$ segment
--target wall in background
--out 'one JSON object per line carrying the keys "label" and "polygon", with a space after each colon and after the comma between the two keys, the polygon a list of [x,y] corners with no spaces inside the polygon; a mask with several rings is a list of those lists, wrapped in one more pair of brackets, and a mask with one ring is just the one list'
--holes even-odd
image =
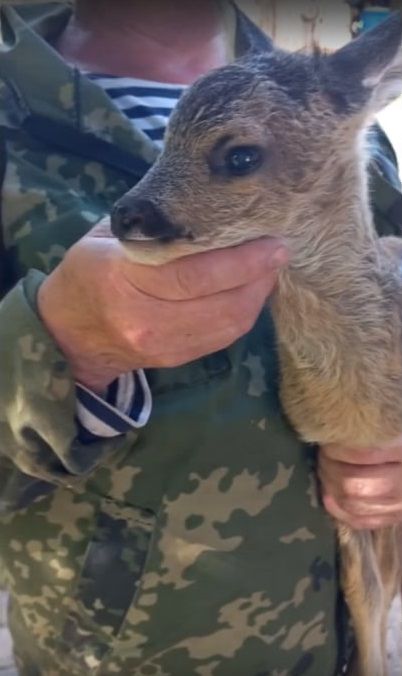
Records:
{"label": "wall in background", "polygon": [[347,42],[350,38],[349,26],[350,22],[350,8],[343,0],[293,0],[238,0],[238,4],[268,33],[273,37],[278,45],[286,49],[295,50],[309,48],[318,43],[322,48],[334,49],[338,46]]}

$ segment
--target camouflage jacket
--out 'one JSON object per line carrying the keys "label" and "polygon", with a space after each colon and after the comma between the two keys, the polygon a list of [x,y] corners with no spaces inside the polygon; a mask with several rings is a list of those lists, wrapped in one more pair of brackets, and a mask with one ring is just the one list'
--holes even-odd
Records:
{"label": "camouflage jacket", "polygon": [[[62,676],[132,674],[136,676],[237,676],[290,675],[331,676],[342,667],[343,607],[338,585],[337,556],[333,529],[316,496],[312,451],[300,443],[284,418],[278,398],[278,374],[273,327],[265,311],[251,333],[230,348],[177,369],[148,371],[155,404],[150,422],[140,433],[84,445],[80,442],[75,419],[75,389],[68,364],[38,318],[35,307],[36,292],[45,275],[58,263],[69,246],[88,230],[147,169],[156,156],[153,146],[114,106],[101,89],[63,61],[42,37],[51,38],[66,25],[69,9],[50,5],[1,9],[0,80],[1,195],[3,300],[0,306],[0,524],[2,561],[12,599],[10,622],[22,675]],[[392,151],[384,142],[373,163],[373,205],[380,232],[398,232],[401,224],[401,196],[397,187]],[[238,16],[237,48],[245,47],[248,27]]]}

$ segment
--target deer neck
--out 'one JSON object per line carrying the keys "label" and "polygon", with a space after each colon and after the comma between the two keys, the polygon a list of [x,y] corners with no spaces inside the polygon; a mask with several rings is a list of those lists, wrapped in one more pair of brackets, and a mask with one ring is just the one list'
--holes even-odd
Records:
{"label": "deer neck", "polygon": [[308,197],[300,200],[301,205],[296,214],[292,214],[292,222],[287,225],[288,238],[291,260],[288,268],[280,276],[274,309],[275,314],[279,303],[285,303],[298,316],[302,306],[304,313],[321,313],[323,306],[333,308],[337,315],[350,312],[350,307],[360,300],[361,286],[365,284],[366,277],[379,267],[378,241],[370,208],[367,172],[364,163],[356,161],[340,171],[335,163],[332,169],[324,167]]}
{"label": "deer neck", "polygon": [[[388,393],[392,390],[395,373],[402,372],[400,353],[400,328],[395,314],[397,289],[383,260],[370,213],[367,189],[355,185],[347,185],[346,198],[342,200],[342,192],[322,202],[311,200],[311,205],[299,214],[300,234],[290,238],[291,262],[287,270],[281,272],[276,290],[271,300],[273,318],[276,326],[281,367],[281,398],[289,418],[304,440],[320,443],[348,443],[363,446],[375,440],[395,436],[401,432],[400,414],[391,420],[385,419],[395,413],[390,409]],[[387,393],[388,401],[382,402],[383,393]]]}

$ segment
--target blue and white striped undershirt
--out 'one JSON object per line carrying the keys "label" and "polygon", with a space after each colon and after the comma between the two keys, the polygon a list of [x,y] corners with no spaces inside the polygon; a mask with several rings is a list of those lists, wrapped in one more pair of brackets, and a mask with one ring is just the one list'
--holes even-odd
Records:
{"label": "blue and white striped undershirt", "polygon": [[145,80],[94,74],[89,74],[90,79],[94,81],[105,91],[115,104],[132,122],[135,127],[143,132],[161,149],[163,143],[163,137],[169,117],[179,98],[185,89],[185,85],[180,85],[152,82]]}
{"label": "blue and white striped undershirt", "polygon": [[[141,428],[148,422],[152,407],[152,395],[143,369],[138,371],[124,374],[110,385],[104,397],[100,397],[82,385],[77,384],[77,406],[76,410],[80,434],[80,438],[83,443],[90,443],[100,438],[112,438],[126,433],[132,429]],[[144,133],[160,149],[163,144],[163,137],[169,117],[186,86],[153,82],[137,79],[88,73],[87,77],[96,82],[109,96],[117,107],[131,120],[133,125]]]}

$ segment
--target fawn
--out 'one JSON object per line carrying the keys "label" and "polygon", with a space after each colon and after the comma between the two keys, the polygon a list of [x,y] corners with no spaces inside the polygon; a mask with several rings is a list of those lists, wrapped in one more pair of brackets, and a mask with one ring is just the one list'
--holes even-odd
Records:
{"label": "fawn", "polygon": [[[281,274],[270,304],[277,331],[281,369],[281,400],[292,425],[305,441],[320,444],[336,443],[357,449],[385,442],[402,435],[402,241],[391,237],[379,238],[374,229],[370,206],[367,169],[367,140],[373,116],[402,91],[402,17],[395,13],[383,23],[330,55],[290,53],[277,49],[267,37],[263,49],[202,77],[183,95],[169,123],[164,151],[144,178],[116,204],[112,216],[112,228],[134,260],[153,265],[199,251],[230,246],[264,236],[283,237],[290,252],[290,264]],[[394,526],[374,531],[354,531],[338,523],[343,588],[354,625],[360,676],[384,676],[386,672],[385,634],[388,608],[400,585],[402,527]]]}

